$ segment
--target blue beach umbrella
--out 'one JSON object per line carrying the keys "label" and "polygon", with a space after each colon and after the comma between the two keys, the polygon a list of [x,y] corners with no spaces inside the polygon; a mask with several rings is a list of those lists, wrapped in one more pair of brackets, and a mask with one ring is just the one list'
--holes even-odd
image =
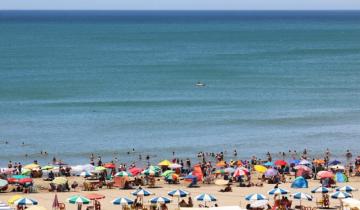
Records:
{"label": "blue beach umbrella", "polygon": [[217,200],[215,196],[209,194],[203,193],[205,194],[201,194],[196,197],[196,200],[201,201],[210,202],[215,201]]}
{"label": "blue beach umbrella", "polygon": [[145,189],[140,188],[135,191],[131,193],[133,194],[131,195],[138,196],[149,196],[153,194],[153,193]]}
{"label": "blue beach umbrella", "polygon": [[329,189],[325,187],[320,186],[316,188],[311,191],[313,193],[328,193],[329,191]]}
{"label": "blue beach umbrella", "polygon": [[346,175],[340,172],[338,172],[336,173],[334,178],[336,182],[343,183],[348,181],[348,179]]}
{"label": "blue beach umbrella", "polygon": [[272,166],[276,165],[272,162],[267,162],[263,165],[265,166],[269,166],[267,167]]}
{"label": "blue beach umbrella", "polygon": [[271,190],[267,193],[270,195],[282,195],[287,194],[290,192],[286,190],[281,188],[275,188]]}
{"label": "blue beach umbrella", "polygon": [[250,195],[245,196],[245,200],[251,201],[260,200],[267,200],[267,199],[264,195],[260,194],[248,194]]}
{"label": "blue beach umbrella", "polygon": [[336,188],[336,191],[349,192],[357,191],[359,189],[354,188],[351,186],[342,186],[344,187],[340,187]]}
{"label": "blue beach umbrella", "polygon": [[300,162],[300,160],[293,159],[293,160],[288,161],[291,163],[289,164],[293,164],[298,165]]}
{"label": "blue beach umbrella", "polygon": [[311,201],[313,198],[314,197],[310,195],[305,193],[299,192],[292,194],[293,198],[295,199],[302,200],[306,200]]}
{"label": "blue beach umbrella", "polygon": [[126,205],[130,205],[134,203],[134,201],[128,198],[124,197],[125,198],[118,198],[114,199],[111,203],[114,205],[121,205],[125,206]]}
{"label": "blue beach umbrella", "polygon": [[153,204],[166,204],[171,202],[171,199],[170,199],[166,197],[156,197],[149,200],[149,202]]}
{"label": "blue beach umbrella", "polygon": [[341,192],[339,191],[331,194],[331,198],[336,199],[341,199],[348,198],[352,197],[352,195],[346,192]]}
{"label": "blue beach umbrella", "polygon": [[341,161],[335,160],[332,161],[328,164],[331,165],[336,165],[341,164]]}
{"label": "blue beach umbrella", "polygon": [[182,190],[179,189],[175,190],[168,192],[168,195],[174,197],[185,197],[190,194],[189,193],[189,192]]}
{"label": "blue beach umbrella", "polygon": [[23,206],[28,205],[37,205],[38,203],[38,201],[32,199],[26,198],[22,198],[14,202],[15,205]]}

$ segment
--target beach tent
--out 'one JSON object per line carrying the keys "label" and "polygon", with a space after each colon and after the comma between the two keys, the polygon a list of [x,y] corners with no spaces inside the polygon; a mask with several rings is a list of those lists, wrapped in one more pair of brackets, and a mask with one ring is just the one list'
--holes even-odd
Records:
{"label": "beach tent", "polygon": [[294,180],[294,181],[291,186],[291,188],[308,188],[308,182],[304,177],[300,176],[298,177]]}
{"label": "beach tent", "polygon": [[345,174],[341,173],[342,172],[337,172],[335,175],[334,180],[337,182],[343,183],[348,181],[348,179]]}

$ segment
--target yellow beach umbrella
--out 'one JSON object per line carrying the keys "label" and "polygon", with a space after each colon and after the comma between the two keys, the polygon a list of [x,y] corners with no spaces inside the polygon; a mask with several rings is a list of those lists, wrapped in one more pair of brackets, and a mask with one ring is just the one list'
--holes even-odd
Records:
{"label": "yellow beach umbrella", "polygon": [[169,160],[164,160],[159,163],[157,164],[160,166],[168,166],[172,164]]}
{"label": "yellow beach umbrella", "polygon": [[57,177],[51,182],[58,185],[60,185],[65,184],[69,181],[64,177]]}
{"label": "yellow beach umbrella", "polygon": [[97,166],[96,168],[95,166],[95,171],[104,171],[107,169],[105,167],[101,166]]}
{"label": "yellow beach umbrella", "polygon": [[14,202],[18,200],[23,198],[23,197],[19,195],[15,195],[13,196],[8,200],[8,204],[14,204]]}
{"label": "yellow beach umbrella", "polygon": [[27,210],[48,210],[46,208],[41,206],[35,205],[33,206],[32,206],[26,209]]}
{"label": "yellow beach umbrella", "polygon": [[23,168],[32,170],[38,168],[40,168],[40,165],[33,163],[31,164],[29,164],[23,167]]}
{"label": "yellow beach umbrella", "polygon": [[260,165],[255,165],[254,167],[255,171],[262,173],[265,173],[267,170],[268,169],[264,166]]}

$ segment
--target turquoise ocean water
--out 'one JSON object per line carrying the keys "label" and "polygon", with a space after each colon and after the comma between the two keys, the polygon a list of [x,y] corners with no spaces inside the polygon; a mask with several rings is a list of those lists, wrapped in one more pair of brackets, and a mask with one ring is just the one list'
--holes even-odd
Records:
{"label": "turquoise ocean water", "polygon": [[[268,151],[275,152],[308,148],[312,154],[323,153],[327,146],[338,159],[349,148],[355,153],[360,151],[360,12],[353,11],[271,12],[220,12],[188,12],[170,11],[166,12],[72,11],[42,11],[1,11],[0,19],[0,165],[5,165],[8,160],[27,162],[36,159],[46,163],[55,156],[71,163],[85,163],[90,153],[101,154],[108,160],[115,156],[124,161],[136,160],[138,155],[125,153],[133,148],[138,152],[152,155],[155,160],[171,157],[173,150],[180,157],[194,157],[198,151],[231,151],[236,147],[241,158],[246,158],[253,154],[262,156]],[[198,81],[206,82],[206,87],[200,88],[193,86]],[[50,155],[44,158],[39,155],[40,150],[46,150]]]}

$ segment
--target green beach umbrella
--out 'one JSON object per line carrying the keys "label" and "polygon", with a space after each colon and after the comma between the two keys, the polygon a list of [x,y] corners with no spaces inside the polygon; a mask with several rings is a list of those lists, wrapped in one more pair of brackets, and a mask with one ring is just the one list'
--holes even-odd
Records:
{"label": "green beach umbrella", "polygon": [[21,174],[24,175],[30,175],[31,174],[31,170],[29,169],[27,169],[25,168],[21,170]]}
{"label": "green beach umbrella", "polygon": [[73,195],[75,196],[70,196],[72,197],[68,198],[68,202],[72,204],[88,204],[90,203],[90,199],[87,198],[83,196],[77,195]]}
{"label": "green beach umbrella", "polygon": [[133,175],[131,173],[124,171],[123,171],[116,173],[115,176],[118,177],[130,177]]}
{"label": "green beach umbrella", "polygon": [[44,166],[40,169],[45,170],[49,170],[54,169],[54,166],[48,165]]}
{"label": "green beach umbrella", "polygon": [[166,177],[167,177],[175,172],[171,170],[168,170],[164,172],[161,174],[161,176]]}

